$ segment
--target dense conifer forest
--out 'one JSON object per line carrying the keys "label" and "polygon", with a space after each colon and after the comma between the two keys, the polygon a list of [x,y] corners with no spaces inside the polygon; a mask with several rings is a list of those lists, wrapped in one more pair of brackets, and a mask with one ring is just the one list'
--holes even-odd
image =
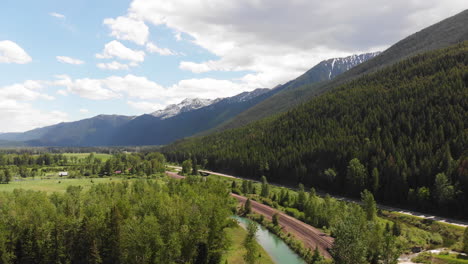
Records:
{"label": "dense conifer forest", "polygon": [[94,185],[89,191],[85,191],[79,186],[70,186],[65,193],[52,193],[28,191],[18,189],[10,193],[0,191],[0,263],[167,263],[218,263],[227,247],[229,242],[224,230],[229,220],[231,204],[225,185],[215,181],[201,181],[197,179],[182,181],[162,179],[154,180],[141,179],[130,182]]}
{"label": "dense conifer forest", "polygon": [[468,159],[467,155],[468,131],[468,41],[451,47],[418,55],[340,86],[285,113],[239,128],[203,137],[183,140],[162,149],[169,160],[180,162],[189,158],[204,162],[208,168],[253,178],[265,175],[269,181],[296,185],[300,183],[333,192],[356,196],[364,189],[371,190],[379,201],[460,217],[468,217]]}

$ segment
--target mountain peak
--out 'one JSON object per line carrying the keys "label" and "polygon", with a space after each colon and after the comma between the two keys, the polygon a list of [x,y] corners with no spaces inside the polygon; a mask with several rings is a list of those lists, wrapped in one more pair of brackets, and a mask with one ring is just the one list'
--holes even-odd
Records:
{"label": "mountain peak", "polygon": [[213,99],[215,100],[210,99],[194,98],[185,98],[181,103],[177,104],[172,104],[163,109],[154,112],[150,114],[154,116],[162,119],[166,119],[177,115],[181,113],[195,110],[212,104],[220,100],[218,99]]}
{"label": "mountain peak", "polygon": [[328,70],[328,80],[333,79],[335,76],[340,74],[378,55],[382,52],[379,51],[375,52],[360,54],[354,54],[346,57],[329,59],[321,62]]}

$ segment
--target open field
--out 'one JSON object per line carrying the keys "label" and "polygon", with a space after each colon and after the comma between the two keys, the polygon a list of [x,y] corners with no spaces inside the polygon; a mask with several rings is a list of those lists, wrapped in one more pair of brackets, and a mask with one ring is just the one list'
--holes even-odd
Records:
{"label": "open field", "polygon": [[[76,157],[79,159],[83,159],[89,156],[90,153],[64,153],[63,155],[68,157],[68,158],[72,157]],[[109,154],[98,153],[94,153],[95,158],[99,158],[103,161],[109,160],[108,159],[113,156]]]}
{"label": "open field", "polygon": [[65,192],[68,186],[75,186],[79,185],[86,189],[90,188],[94,184],[102,183],[119,182],[123,180],[123,178],[115,178],[97,178],[87,179],[83,178],[79,179],[39,179],[19,181],[13,181],[8,184],[0,184],[0,192],[3,191],[11,192],[15,189],[21,189],[38,191],[53,192]]}
{"label": "open field", "polygon": [[[246,251],[243,245],[243,242],[247,234],[246,230],[239,226],[234,227],[226,229],[228,237],[230,237],[232,242],[231,246],[229,250],[225,255],[225,261],[230,264],[241,264],[245,263],[243,257]],[[261,246],[257,244],[259,251],[259,258],[257,259],[257,263],[267,264],[274,263],[271,259],[267,253]],[[220,263],[225,263],[224,261]]]}

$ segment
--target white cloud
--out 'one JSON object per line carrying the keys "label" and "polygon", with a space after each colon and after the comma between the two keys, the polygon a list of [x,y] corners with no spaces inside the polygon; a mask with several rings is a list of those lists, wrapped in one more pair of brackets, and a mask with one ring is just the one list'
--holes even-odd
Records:
{"label": "white cloud", "polygon": [[56,56],[57,61],[62,62],[60,63],[65,63],[69,64],[78,65],[84,64],[84,61],[65,56]]}
{"label": "white cloud", "polygon": [[9,63],[24,64],[28,63],[32,61],[32,58],[18,45],[16,43],[9,40],[3,40],[5,41],[0,41],[0,63]]}
{"label": "white cloud", "polygon": [[61,19],[65,19],[65,15],[59,13],[53,12],[49,13],[50,16],[55,17]]}
{"label": "white cloud", "polygon": [[146,50],[150,53],[157,53],[157,54],[165,56],[170,55],[176,55],[176,53],[167,48],[161,48],[156,45],[156,44],[150,42],[146,44]]}
{"label": "white cloud", "polygon": [[55,98],[41,91],[47,86],[48,82],[43,81],[27,80],[27,81],[6,86],[0,87],[0,121],[3,125],[0,129],[1,132],[9,132],[22,131],[53,124],[63,121],[67,119],[67,115],[63,112],[55,111],[48,112],[37,109],[34,108],[31,102],[38,100],[52,100]]}
{"label": "white cloud", "polygon": [[33,101],[37,99],[54,100],[54,97],[41,92],[44,86],[42,81],[27,80],[27,81],[2,87],[0,87],[0,98],[8,100]]}
{"label": "white cloud", "polygon": [[88,78],[72,80],[69,76],[57,76],[58,79],[52,83],[56,86],[62,86],[66,87],[66,92],[78,95],[81,97],[92,100],[107,100],[119,98],[126,96],[142,99],[149,98],[151,99],[164,97],[164,88],[156,83],[149,80],[145,77],[141,77],[129,74],[123,77],[117,76],[113,76],[103,79],[92,79]]}
{"label": "white cloud", "polygon": [[89,113],[89,110],[84,108],[80,109],[79,108],[79,112],[83,114],[85,114]]}
{"label": "white cloud", "polygon": [[[269,87],[290,80],[324,59],[385,48],[408,35],[444,18],[466,9],[466,0],[450,0],[446,1],[430,0],[426,1],[412,0],[379,1],[361,0],[352,1],[344,0],[329,1],[309,0],[284,1],[280,0],[243,0],[227,2],[223,0],[175,0],[166,2],[139,0],[133,0],[129,9],[129,15],[157,25],[166,25],[177,33],[181,32],[190,36],[193,42],[220,57],[218,61],[208,61],[200,63],[181,63],[180,67],[194,72],[244,70],[253,72],[244,78],[254,81],[263,87]],[[276,75],[281,72],[281,79]]]}
{"label": "white cloud", "polygon": [[[257,88],[249,85],[241,80],[236,82],[227,80],[219,80],[210,78],[182,80],[173,85],[165,87],[142,76],[137,76],[129,74],[124,76],[111,76],[101,79],[93,79],[87,78],[74,80],[65,75],[58,76],[56,81],[51,82],[51,85],[65,87],[65,90],[58,90],[65,94],[71,93],[87,99],[96,100],[108,100],[120,98],[125,98],[135,106],[138,99],[148,102],[148,99],[157,108],[181,101],[186,98],[205,98],[212,99],[233,96],[244,91]],[[148,109],[149,104],[140,104],[140,109],[143,109],[143,105]]]}
{"label": "white cloud", "polygon": [[52,83],[56,86],[63,86],[67,88],[66,93],[71,93],[79,95],[81,97],[92,100],[104,100],[115,99],[121,97],[119,94],[114,92],[106,87],[101,80],[88,78],[72,80],[71,78],[65,75],[60,76],[56,76],[60,79]]}
{"label": "white cloud", "polygon": [[96,54],[96,58],[103,59],[108,59],[116,57],[121,59],[126,60],[137,62],[143,62],[144,60],[145,55],[144,51],[133,50],[129,48],[128,48],[118,41],[114,40],[105,45],[103,52],[99,54]]}
{"label": "white cloud", "polygon": [[59,111],[44,111],[34,108],[31,104],[17,101],[16,100],[1,98],[0,101],[0,122],[2,123],[1,132],[12,132],[25,131],[40,127],[51,125],[66,121],[68,120],[68,116],[66,113]]}
{"label": "white cloud", "polygon": [[120,16],[115,19],[109,18],[105,19],[103,23],[106,25],[108,25],[111,30],[110,35],[115,37],[121,40],[128,40],[140,45],[144,45],[147,40],[149,35],[149,31],[148,27],[143,21],[132,19],[134,18]]}
{"label": "white cloud", "polygon": [[98,63],[97,66],[98,68],[108,70],[129,70],[130,66],[136,66],[138,65],[133,63],[127,64],[120,63],[116,61],[113,61],[109,63]]}

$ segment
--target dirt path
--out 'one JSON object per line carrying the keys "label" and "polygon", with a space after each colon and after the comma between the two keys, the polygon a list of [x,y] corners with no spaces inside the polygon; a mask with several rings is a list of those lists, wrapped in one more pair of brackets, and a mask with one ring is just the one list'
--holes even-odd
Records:
{"label": "dirt path", "polygon": [[[291,233],[299,240],[303,242],[305,247],[310,248],[312,252],[317,247],[323,256],[329,259],[331,258],[329,251],[333,243],[333,238],[325,234],[319,230],[278,210],[263,204],[251,200],[252,210],[257,213],[263,215],[270,220],[275,213],[278,213],[279,217],[279,223],[285,231]],[[247,198],[236,194],[231,193],[231,195],[239,201],[239,203],[244,204]],[[186,178],[174,172],[166,172],[167,175],[176,179]]]}

